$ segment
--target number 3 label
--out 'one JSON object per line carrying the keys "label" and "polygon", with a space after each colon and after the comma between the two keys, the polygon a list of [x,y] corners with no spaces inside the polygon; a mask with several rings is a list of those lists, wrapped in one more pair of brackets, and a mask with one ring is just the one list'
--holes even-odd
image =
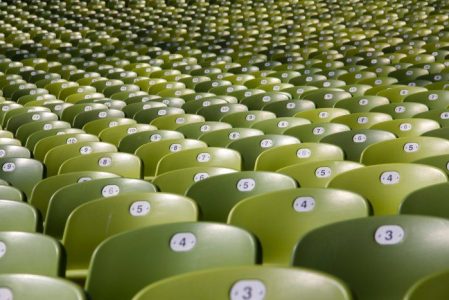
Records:
{"label": "number 3 label", "polygon": [[265,298],[266,290],[265,284],[258,280],[242,280],[235,283],[232,287],[230,293],[230,300],[262,300]]}
{"label": "number 3 label", "polygon": [[404,239],[405,233],[402,227],[401,227],[397,225],[383,225],[385,226],[381,226],[376,230],[375,235],[375,239],[378,244],[383,245],[392,245],[400,243]]}

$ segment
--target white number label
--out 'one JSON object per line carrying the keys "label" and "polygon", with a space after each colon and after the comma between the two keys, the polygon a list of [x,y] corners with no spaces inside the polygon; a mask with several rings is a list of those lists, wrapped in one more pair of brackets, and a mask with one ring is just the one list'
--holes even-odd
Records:
{"label": "white number label", "polygon": [[327,112],[320,112],[319,114],[319,118],[327,118],[329,115],[329,113]]}
{"label": "white number label", "polygon": [[136,201],[135,203],[134,201],[130,207],[129,211],[132,216],[143,216],[147,215],[150,211],[151,207],[149,202],[145,201]]}
{"label": "white number label", "polygon": [[270,139],[264,139],[260,142],[260,146],[263,148],[269,148],[273,146],[273,141]]}
{"label": "white number label", "polygon": [[177,118],[176,117],[175,123],[177,124],[181,124],[185,123],[186,119],[185,121],[185,118],[181,117]]}
{"label": "white number label", "polygon": [[440,118],[443,119],[449,119],[449,112],[444,112],[440,114]]}
{"label": "white number label", "polygon": [[238,132],[231,132],[229,135],[229,139],[232,140],[236,140],[240,138],[240,133]]}
{"label": "white number label", "polygon": [[310,149],[306,148],[302,148],[304,149],[299,149],[297,152],[297,157],[300,158],[306,158],[310,157],[312,153]]}
{"label": "white number label", "polygon": [[332,172],[332,170],[328,167],[320,167],[316,169],[315,174],[317,178],[326,178],[331,176]]}
{"label": "white number label", "polygon": [[129,134],[133,134],[137,132],[137,128],[135,127],[130,127],[132,128],[128,128],[127,133]]}
{"label": "white number label", "polygon": [[197,160],[199,162],[207,162],[211,160],[211,155],[208,153],[200,153],[199,155],[198,153]]}
{"label": "white number label", "polygon": [[51,124],[44,124],[43,129],[44,130],[49,130],[53,128],[53,125]]}
{"label": "white number label", "polygon": [[7,153],[6,152],[4,149],[1,149],[0,152],[0,157],[5,157]]}
{"label": "white number label", "polygon": [[357,134],[353,136],[353,141],[356,143],[362,143],[366,141],[367,140],[367,136],[364,134]]}
{"label": "white number label", "polygon": [[197,182],[205,179],[209,177],[209,174],[204,172],[200,173],[198,173],[194,175],[194,179],[193,177],[194,182]]}
{"label": "white number label", "polygon": [[246,120],[249,121],[253,121],[257,118],[256,117],[254,114],[250,114],[246,116]]}
{"label": "white number label", "polygon": [[428,100],[430,101],[434,101],[438,99],[439,98],[438,94],[431,94],[428,96]]}
{"label": "white number label", "polygon": [[166,115],[167,114],[167,110],[163,109],[159,110],[157,114],[160,116]]}
{"label": "white number label", "polygon": [[67,145],[68,144],[73,144],[78,142],[77,138],[73,137],[69,138],[66,140]]}
{"label": "white number label", "polygon": [[13,300],[13,295],[12,291],[8,288],[0,288],[0,300]]}
{"label": "white number label", "polygon": [[169,148],[170,152],[177,152],[181,150],[182,150],[182,145],[180,144],[171,144]]}
{"label": "white number label", "polygon": [[220,108],[220,112],[223,113],[225,113],[230,111],[230,107],[228,106],[224,106]]}
{"label": "white number label", "polygon": [[369,103],[368,99],[362,99],[360,100],[359,101],[359,105],[364,106],[368,104]]}
{"label": "white number label", "polygon": [[394,171],[388,171],[382,173],[380,179],[381,183],[386,185],[390,185],[399,183],[400,179],[400,175],[398,172]]}
{"label": "white number label", "polygon": [[41,116],[38,114],[33,114],[32,116],[32,120],[36,121],[39,120]]}
{"label": "white number label", "polygon": [[401,90],[400,93],[401,96],[405,96],[409,94],[409,91],[404,89],[405,90]]}
{"label": "white number label", "polygon": [[79,178],[77,182],[80,183],[90,181],[93,179],[90,177],[82,177],[80,178]]}
{"label": "white number label", "polygon": [[81,146],[79,153],[80,151],[80,154],[84,155],[92,153],[92,147],[88,146],[83,146],[82,148]]}
{"label": "white number label", "polygon": [[206,132],[211,130],[211,129],[210,125],[204,124],[206,125],[202,125],[200,128],[201,133],[202,132]]}
{"label": "white number label", "polygon": [[401,123],[399,127],[401,131],[408,131],[412,129],[412,125],[409,123]]}
{"label": "white number label", "polygon": [[152,142],[156,142],[161,140],[162,138],[163,137],[159,134],[154,134],[150,136],[150,141]]}
{"label": "white number label", "polygon": [[237,183],[237,189],[242,192],[248,192],[254,190],[255,186],[256,188],[256,183],[254,179],[248,178],[244,178],[246,179],[240,179]]}
{"label": "white number label", "polygon": [[395,108],[395,112],[398,113],[404,113],[406,110],[407,109],[403,106],[398,106]]}
{"label": "white number label", "polygon": [[6,244],[4,242],[0,242],[0,258],[4,256],[6,254],[7,248]]}
{"label": "white number label", "polygon": [[265,284],[258,280],[240,280],[233,285],[230,292],[230,300],[264,300],[266,293],[266,289]]}
{"label": "white number label", "polygon": [[296,212],[307,212],[312,211],[315,207],[315,200],[313,197],[307,196],[303,196],[295,199],[295,200],[293,203],[293,207]]}
{"label": "white number label", "polygon": [[118,122],[116,121],[111,121],[108,125],[109,128],[118,126]]}
{"label": "white number label", "polygon": [[110,197],[115,196],[119,194],[120,190],[119,186],[115,185],[107,185],[103,187],[102,192],[103,197]]}
{"label": "white number label", "polygon": [[415,152],[419,150],[419,144],[417,143],[406,143],[403,148],[404,151],[409,153],[411,152]]}
{"label": "white number label", "polygon": [[375,239],[378,244],[383,245],[392,245],[400,243],[404,239],[405,235],[403,228],[397,225],[383,225],[385,226],[381,226],[376,230],[375,235]]}
{"label": "white number label", "polygon": [[315,127],[313,130],[313,134],[316,135],[320,135],[324,133],[325,131],[326,130],[322,127]]}
{"label": "white number label", "polygon": [[171,238],[170,242],[170,246],[173,251],[178,252],[186,252],[191,250],[195,247],[197,240],[196,241],[196,236],[192,233],[177,233]]}
{"label": "white number label", "polygon": [[101,167],[106,167],[111,165],[112,163],[112,158],[108,157],[102,157],[104,158],[100,158],[98,164]]}
{"label": "white number label", "polygon": [[2,169],[5,172],[13,172],[16,168],[16,167],[15,163],[12,163],[11,162],[3,164]]}

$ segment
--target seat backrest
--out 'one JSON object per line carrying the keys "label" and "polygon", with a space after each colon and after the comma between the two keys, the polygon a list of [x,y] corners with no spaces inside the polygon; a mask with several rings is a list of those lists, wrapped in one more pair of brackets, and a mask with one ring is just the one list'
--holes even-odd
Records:
{"label": "seat backrest", "polygon": [[421,300],[430,299],[441,300],[449,298],[449,291],[447,283],[449,279],[449,272],[446,270],[441,272],[437,272],[424,277],[415,282],[408,290],[403,300]]}
{"label": "seat backrest", "polygon": [[[309,233],[298,243],[293,260],[293,266],[310,268],[331,274],[340,278],[346,282],[357,298],[364,299],[402,299],[406,292],[418,279],[435,272],[448,269],[449,263],[449,254],[447,250],[449,243],[449,221],[438,218],[418,216],[381,216],[345,221],[321,227]],[[434,233],[438,233],[438,238],[430,238]]]}
{"label": "seat backrest", "polygon": [[299,240],[310,231],[325,225],[346,220],[365,217],[369,216],[370,206],[360,195],[343,190],[319,188],[292,188],[252,196],[241,201],[232,208],[227,223],[246,229],[257,237],[261,244],[264,264],[290,265],[294,249]]}
{"label": "seat backrest", "polygon": [[406,196],[410,193],[421,188],[438,183],[447,182],[447,178],[444,172],[436,168],[420,164],[406,163],[391,163],[389,164],[383,164],[375,165],[354,169],[338,175],[329,182],[328,187],[348,190],[358,193],[367,199],[372,206],[375,215],[386,215],[397,214],[402,203]]}
{"label": "seat backrest", "polygon": [[239,299],[262,299],[271,300],[306,299],[325,300],[329,299],[342,300],[351,300],[351,293],[342,281],[329,275],[310,270],[263,266],[243,266],[241,267],[229,267],[193,272],[166,279],[148,286],[139,292],[132,300],[169,299],[190,299],[203,300],[214,299],[218,300]]}
{"label": "seat backrest", "polygon": [[207,143],[211,147],[226,147],[233,141],[247,137],[259,135],[264,135],[263,131],[257,129],[249,128],[239,128],[233,127],[235,128],[223,129],[206,133],[205,133],[198,138]]}
{"label": "seat backrest", "polygon": [[405,119],[397,119],[389,121],[378,123],[372,126],[371,129],[385,130],[394,133],[397,137],[419,136],[425,132],[440,128],[439,122],[430,119],[418,118],[407,118]]}
{"label": "seat backrest", "polygon": [[133,153],[141,146],[147,143],[152,143],[162,141],[160,140],[179,139],[184,138],[183,134],[179,132],[172,130],[152,130],[148,131],[144,131],[136,132],[136,133],[125,136],[121,139],[119,143],[119,147],[120,151],[129,153]]}
{"label": "seat backrest", "polygon": [[[49,202],[48,209],[45,220],[44,233],[58,238],[62,237],[65,225],[70,214],[79,206],[87,202],[100,198],[107,198],[129,192],[156,192],[155,186],[148,182],[139,179],[123,178],[120,177],[116,178],[106,178],[82,182],[66,186],[56,191],[52,196]],[[80,197],[80,191],[82,191],[82,197]]]}
{"label": "seat backrest", "polygon": [[108,237],[123,232],[147,226],[168,223],[197,221],[197,207],[193,201],[184,196],[162,193],[127,192],[121,195],[94,200],[81,205],[70,214],[66,224],[62,241],[67,253],[67,268],[66,277],[73,278],[85,278],[91,256],[97,246]]}
{"label": "seat backrest", "polygon": [[15,231],[32,232],[36,232],[38,228],[39,215],[36,209],[29,204],[16,201],[8,200],[0,200],[0,231]]}
{"label": "seat backrest", "polygon": [[222,224],[195,222],[183,223],[185,222],[151,226],[131,231],[111,237],[102,243],[95,252],[91,262],[86,284],[86,290],[95,299],[106,299],[115,300],[130,299],[140,290],[151,283],[171,276],[207,268],[255,264],[256,260],[256,243],[253,237],[245,231],[236,227]]}
{"label": "seat backrest", "polygon": [[59,169],[58,174],[80,171],[97,171],[114,173],[120,176],[131,178],[142,178],[142,166],[140,158],[132,154],[117,152],[105,152],[103,153],[92,153],[71,158],[62,163]]}
{"label": "seat backrest", "polygon": [[38,233],[18,232],[5,231],[0,233],[0,273],[21,273],[43,275],[54,277],[62,276],[64,266],[62,262],[63,256],[61,246],[58,241],[50,237]]}
{"label": "seat backrest", "polygon": [[39,161],[34,159],[26,158],[0,158],[0,178],[8,182],[13,186],[21,190],[25,195],[28,200],[30,198],[33,187],[43,178],[44,174],[44,169],[43,164]]}
{"label": "seat backrest", "polygon": [[39,275],[23,274],[0,274],[0,297],[7,299],[23,299],[46,300],[66,299],[67,300],[83,300],[87,299],[84,291],[78,286],[70,281],[59,278]]}
{"label": "seat backrest", "polygon": [[297,186],[295,181],[291,177],[281,174],[271,172],[253,171],[244,171],[240,172],[232,173],[210,177],[195,183],[187,190],[186,195],[192,199],[198,204],[200,213],[199,219],[209,221],[225,222],[232,207],[243,199],[259,194],[279,190],[294,188]]}
{"label": "seat backrest", "polygon": [[156,130],[158,129],[154,126],[146,124],[129,124],[127,125],[120,125],[113,127],[105,129],[99,133],[99,137],[101,141],[108,142],[113,144],[118,147],[121,139],[129,135],[131,135],[141,131],[147,131]]}
{"label": "seat backrest", "polygon": [[77,133],[67,133],[59,135],[54,135],[46,137],[37,142],[33,150],[33,157],[38,160],[43,161],[44,158],[47,152],[57,146],[65,144],[71,144],[83,141],[94,141],[98,142],[99,140],[97,136],[89,134],[81,133],[75,132]]}

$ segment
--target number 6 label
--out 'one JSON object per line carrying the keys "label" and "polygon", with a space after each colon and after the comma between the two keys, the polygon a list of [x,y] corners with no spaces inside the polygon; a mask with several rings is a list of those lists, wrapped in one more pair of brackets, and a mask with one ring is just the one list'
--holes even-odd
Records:
{"label": "number 6 label", "polygon": [[402,227],[401,227],[397,225],[383,225],[385,226],[381,226],[376,230],[375,234],[375,238],[376,242],[380,245],[392,245],[400,243],[404,239],[405,233]]}
{"label": "number 6 label", "polygon": [[265,284],[258,280],[242,280],[235,283],[232,287],[230,293],[230,300],[262,300],[265,298],[266,290]]}

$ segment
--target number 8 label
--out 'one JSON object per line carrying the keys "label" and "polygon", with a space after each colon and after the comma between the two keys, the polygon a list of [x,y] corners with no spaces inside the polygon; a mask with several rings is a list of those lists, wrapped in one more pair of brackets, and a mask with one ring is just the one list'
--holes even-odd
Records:
{"label": "number 8 label", "polygon": [[264,283],[258,280],[240,280],[233,285],[230,292],[230,300],[262,300],[265,298],[266,290]]}

